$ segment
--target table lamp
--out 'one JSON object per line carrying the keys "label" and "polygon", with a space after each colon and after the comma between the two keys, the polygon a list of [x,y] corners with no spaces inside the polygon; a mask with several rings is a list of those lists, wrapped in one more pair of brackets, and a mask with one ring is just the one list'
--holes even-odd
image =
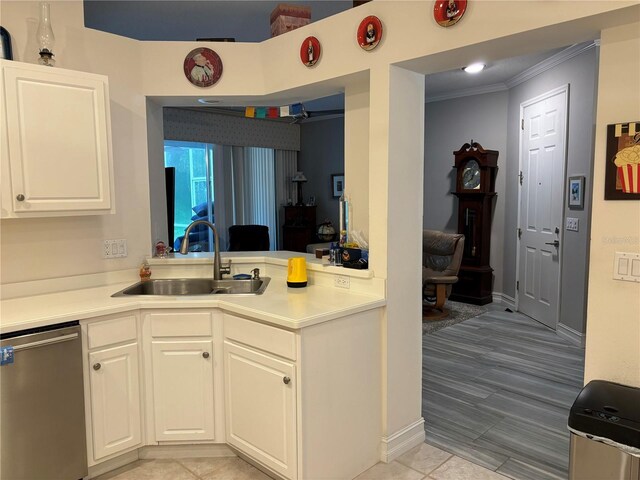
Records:
{"label": "table lamp", "polygon": [[304,205],[302,197],[302,183],[308,182],[303,172],[296,172],[291,181],[297,184],[297,201],[296,205],[299,206]]}

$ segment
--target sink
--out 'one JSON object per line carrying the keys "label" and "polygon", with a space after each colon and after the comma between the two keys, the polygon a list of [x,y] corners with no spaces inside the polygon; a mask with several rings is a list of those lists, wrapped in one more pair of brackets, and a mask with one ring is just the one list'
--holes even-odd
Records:
{"label": "sink", "polygon": [[220,294],[243,295],[259,295],[263,293],[270,281],[270,277],[264,277],[257,279],[238,280],[232,279],[226,279],[218,280],[202,278],[160,279],[154,279],[134,284],[112,295],[112,297],[116,297],[132,295],[176,296],[183,295],[207,295]]}

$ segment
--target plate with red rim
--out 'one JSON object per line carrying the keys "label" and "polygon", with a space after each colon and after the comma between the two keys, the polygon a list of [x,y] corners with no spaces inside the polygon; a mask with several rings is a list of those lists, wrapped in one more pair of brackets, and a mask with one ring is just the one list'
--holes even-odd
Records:
{"label": "plate with red rim", "polygon": [[210,49],[205,47],[201,47],[193,50],[187,55],[184,61],[183,66],[185,77],[194,85],[201,87],[208,87],[213,85],[218,82],[222,74],[223,68],[222,60],[217,53]]}
{"label": "plate with red rim", "polygon": [[454,25],[460,20],[466,11],[467,5],[467,0],[436,0],[434,4],[434,18],[440,26],[447,27]]}
{"label": "plate with red rim", "polygon": [[314,66],[320,58],[321,54],[321,46],[319,40],[313,36],[308,36],[302,43],[300,49],[300,58],[303,64],[308,67]]}
{"label": "plate with red rim", "polygon": [[357,31],[357,41],[359,46],[363,49],[368,51],[374,49],[379,43],[382,38],[383,31],[382,22],[375,16],[368,16],[363,19],[360,24]]}

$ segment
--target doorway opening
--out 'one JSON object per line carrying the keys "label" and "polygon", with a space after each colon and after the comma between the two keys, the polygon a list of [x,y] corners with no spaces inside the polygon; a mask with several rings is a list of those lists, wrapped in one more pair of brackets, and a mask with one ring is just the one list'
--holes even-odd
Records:
{"label": "doorway opening", "polygon": [[[598,53],[591,42],[539,54],[501,61],[498,65],[487,65],[485,71],[494,75],[487,80],[476,75],[472,83],[460,70],[426,76],[424,229],[458,233],[458,199],[450,193],[456,190],[453,152],[472,139],[486,149],[499,151],[490,233],[490,263],[493,271],[492,302],[482,306],[453,306],[453,318],[444,328],[423,324],[423,364],[423,408],[427,443],[513,478],[566,478],[568,470],[569,438],[566,427],[568,412],[583,383],[590,207]],[[583,210],[569,209],[567,179],[573,176],[585,177],[585,200]],[[547,309],[533,314],[527,304],[530,296]],[[578,219],[579,230],[566,230],[567,219]],[[495,70],[506,71],[513,67],[510,77],[499,79]],[[555,262],[555,282],[551,281],[550,263]],[[529,238],[537,231],[541,238]]]}

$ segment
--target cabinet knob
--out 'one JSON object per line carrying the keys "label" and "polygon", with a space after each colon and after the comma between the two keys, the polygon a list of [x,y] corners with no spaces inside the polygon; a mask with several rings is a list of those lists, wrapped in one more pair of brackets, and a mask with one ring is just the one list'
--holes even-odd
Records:
{"label": "cabinet knob", "polygon": [[101,364],[100,363],[96,363],[93,365],[93,369],[97,371],[98,370],[101,368]]}
{"label": "cabinet knob", "polygon": [[202,357],[206,359],[209,358],[210,355],[209,352],[203,352],[202,355]]}
{"label": "cabinet knob", "polygon": [[284,384],[289,384],[291,380],[290,377],[286,376],[282,378],[284,379],[283,380]]}
{"label": "cabinet knob", "polygon": [[25,196],[22,194],[18,194],[16,197],[17,200],[21,202],[25,200]]}

